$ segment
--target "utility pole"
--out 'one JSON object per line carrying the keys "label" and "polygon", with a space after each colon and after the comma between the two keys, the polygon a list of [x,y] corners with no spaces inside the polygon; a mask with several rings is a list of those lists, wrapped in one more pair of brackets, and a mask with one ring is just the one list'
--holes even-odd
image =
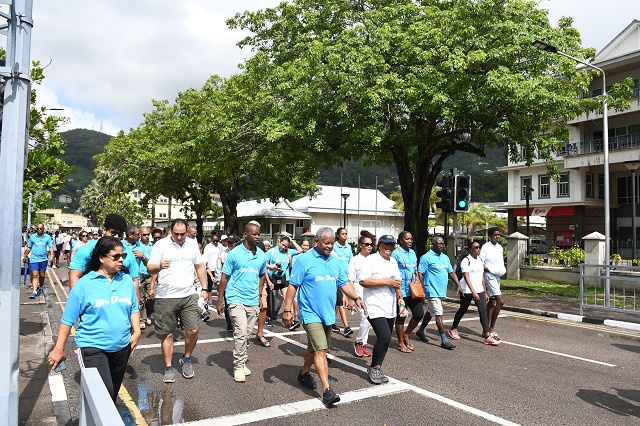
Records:
{"label": "utility pole", "polygon": [[0,9],[0,16],[8,21],[6,25],[0,25],[0,30],[7,35],[6,52],[6,66],[0,66],[0,76],[5,83],[2,121],[3,125],[0,140],[0,185],[3,189],[3,203],[0,212],[0,221],[7,233],[3,249],[0,254],[0,332],[3,340],[9,344],[0,359],[0,425],[17,425],[18,421],[19,329],[20,265],[23,183],[27,155],[28,121],[30,106],[30,62],[33,0],[4,0],[0,3],[7,6]]}

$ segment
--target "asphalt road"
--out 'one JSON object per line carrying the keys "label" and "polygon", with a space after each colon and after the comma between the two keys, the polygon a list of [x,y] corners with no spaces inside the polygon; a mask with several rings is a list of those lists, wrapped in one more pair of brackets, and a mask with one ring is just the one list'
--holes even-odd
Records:
{"label": "asphalt road", "polygon": [[[333,333],[330,370],[331,386],[344,400],[329,410],[321,404],[319,392],[302,389],[296,381],[306,343],[304,331],[290,332],[278,323],[265,332],[273,347],[265,349],[251,340],[248,366],[253,373],[245,383],[234,383],[232,375],[232,342],[223,319],[214,313],[210,322],[201,323],[199,341],[192,358],[196,376],[188,380],[178,374],[174,384],[162,383],[163,367],[159,339],[151,325],[144,330],[139,348],[131,358],[121,393],[126,402],[117,402],[126,424],[168,424],[183,422],[205,425],[214,424],[315,425],[328,422],[397,425],[448,424],[508,424],[623,425],[640,424],[640,333],[504,311],[496,327],[503,341],[499,347],[485,346],[479,336],[481,328],[475,311],[470,310],[459,327],[461,338],[454,351],[441,350],[434,322],[427,327],[428,342],[414,341],[415,352],[408,354],[397,351],[393,340],[383,366],[385,373],[393,379],[388,385],[371,385],[366,378],[367,359],[357,358],[353,353],[353,339]],[[75,347],[71,338],[67,343],[68,369],[63,375],[72,415],[77,420],[79,403],[79,367],[72,352]],[[47,293],[53,332],[56,336],[62,310],[54,307],[66,299],[58,284],[57,296],[49,286]],[[178,334],[173,364],[179,373],[178,359],[182,354],[183,336]],[[449,325],[457,308],[454,304],[445,304],[445,328]],[[66,267],[55,271],[62,282],[66,281]],[[349,317],[352,327],[358,324],[357,315]],[[368,343],[376,342],[372,331]]]}

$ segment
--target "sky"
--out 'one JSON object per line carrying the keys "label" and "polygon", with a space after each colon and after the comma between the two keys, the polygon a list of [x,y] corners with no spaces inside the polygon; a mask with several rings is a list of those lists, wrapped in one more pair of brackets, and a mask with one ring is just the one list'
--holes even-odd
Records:
{"label": "sky", "polygon": [[[61,130],[84,128],[100,131],[112,135],[135,128],[142,122],[144,113],[152,110],[151,100],[175,99],[178,93],[191,87],[200,88],[211,74],[227,77],[239,71],[237,66],[252,54],[248,48],[243,50],[235,45],[248,33],[227,28],[225,20],[244,10],[256,10],[279,4],[278,0],[34,0],[31,58],[46,66],[44,83],[36,86],[39,106],[64,109],[55,113],[70,120]],[[555,25],[561,16],[571,16],[583,39],[583,45],[600,50],[634,19],[640,19],[636,0],[540,0],[540,7],[548,10],[551,24]]]}

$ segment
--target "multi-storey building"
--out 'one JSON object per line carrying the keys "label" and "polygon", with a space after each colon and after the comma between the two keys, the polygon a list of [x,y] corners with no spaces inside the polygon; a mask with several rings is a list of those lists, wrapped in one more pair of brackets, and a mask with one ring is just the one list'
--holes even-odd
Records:
{"label": "multi-storey building", "polygon": [[[537,159],[530,167],[521,162],[511,162],[500,170],[507,173],[509,189],[508,198],[509,232],[515,231],[518,217],[526,216],[526,187],[530,186],[534,191],[530,200],[530,214],[547,216],[547,244],[565,247],[581,241],[582,237],[596,231],[604,235],[604,164],[603,145],[605,138],[609,148],[610,206],[612,253],[618,253],[625,257],[630,257],[632,241],[631,215],[633,198],[631,187],[632,168],[640,166],[640,20],[634,20],[595,56],[593,64],[605,70],[607,84],[612,85],[631,77],[635,83],[631,106],[623,111],[608,110],[608,136],[603,136],[603,118],[601,114],[584,114],[569,122],[569,139],[557,155],[557,164],[560,169],[560,177],[557,182],[550,178],[545,163]],[[588,96],[599,96],[602,92],[602,76],[594,76]],[[637,173],[635,202],[638,203],[639,186]]]}

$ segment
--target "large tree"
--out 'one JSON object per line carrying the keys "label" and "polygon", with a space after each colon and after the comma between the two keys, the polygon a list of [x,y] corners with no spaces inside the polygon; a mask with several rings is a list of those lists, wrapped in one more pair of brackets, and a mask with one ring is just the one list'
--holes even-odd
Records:
{"label": "large tree", "polygon": [[269,83],[262,88],[281,101],[277,119],[286,136],[305,141],[305,148],[321,158],[354,159],[363,156],[376,163],[395,163],[405,208],[405,227],[413,232],[418,253],[425,252],[428,230],[429,196],[441,173],[444,160],[460,150],[482,156],[488,147],[501,147],[513,159],[520,159],[523,151],[530,162],[538,153],[549,160],[567,134],[564,123],[586,109],[597,109],[599,99],[579,99],[580,90],[587,87],[591,77],[587,71],[577,72],[573,61],[536,50],[531,43],[536,39],[543,39],[578,57],[590,58],[595,51],[581,48],[579,34],[568,19],[562,19],[556,29],[550,25],[546,11],[539,9],[535,0],[292,0],[270,9],[239,14],[227,23],[232,27],[247,29],[254,33],[240,42],[240,46],[251,46],[256,53],[246,64],[247,69],[269,77]]}

